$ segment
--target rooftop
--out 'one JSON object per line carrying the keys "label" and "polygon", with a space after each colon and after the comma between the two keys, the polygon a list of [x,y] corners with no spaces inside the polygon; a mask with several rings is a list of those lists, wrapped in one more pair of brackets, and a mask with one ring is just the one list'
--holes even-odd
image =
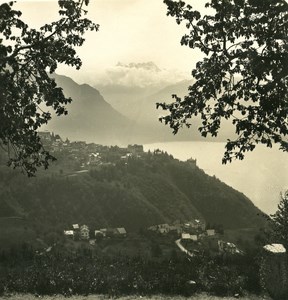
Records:
{"label": "rooftop", "polygon": [[269,252],[276,253],[285,253],[286,251],[285,247],[281,244],[267,244],[269,245],[265,245],[263,248]]}

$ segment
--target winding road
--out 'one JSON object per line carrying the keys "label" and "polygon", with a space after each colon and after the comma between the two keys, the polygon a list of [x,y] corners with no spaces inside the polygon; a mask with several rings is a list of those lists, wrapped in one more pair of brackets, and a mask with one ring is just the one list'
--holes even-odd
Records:
{"label": "winding road", "polygon": [[188,255],[188,256],[192,257],[196,256],[195,255],[187,250],[181,243],[181,239],[179,239],[175,241],[176,244],[180,250]]}

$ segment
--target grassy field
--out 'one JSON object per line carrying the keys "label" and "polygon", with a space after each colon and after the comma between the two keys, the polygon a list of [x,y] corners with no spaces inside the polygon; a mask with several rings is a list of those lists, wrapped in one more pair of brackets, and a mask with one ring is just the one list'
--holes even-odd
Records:
{"label": "grassy field", "polygon": [[101,295],[77,296],[72,296],[68,298],[60,295],[52,296],[48,296],[40,297],[32,295],[14,295],[4,296],[0,297],[0,300],[34,300],[38,299],[47,300],[101,300],[115,299],[120,300],[134,300],[138,299],[145,300],[233,300],[237,299],[244,300],[273,300],[269,297],[265,296],[257,296],[251,295],[238,298],[232,297],[221,297],[211,296],[204,294],[200,294],[188,298],[184,297],[176,296],[172,297],[168,296],[153,296],[149,297],[136,295],[134,296],[128,296],[115,298],[111,298],[107,296]]}

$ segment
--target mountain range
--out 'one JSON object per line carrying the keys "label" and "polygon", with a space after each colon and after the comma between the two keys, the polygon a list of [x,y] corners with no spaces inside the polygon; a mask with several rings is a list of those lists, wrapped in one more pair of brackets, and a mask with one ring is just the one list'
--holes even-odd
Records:
{"label": "mountain range", "polygon": [[[124,145],[137,143],[141,144],[159,142],[193,140],[201,140],[202,138],[197,131],[197,127],[201,124],[199,119],[193,120],[193,125],[190,129],[184,128],[174,135],[169,127],[159,122],[158,117],[163,115],[163,111],[156,109],[156,102],[166,102],[172,100],[171,95],[175,93],[181,96],[185,95],[191,82],[186,80],[170,85],[162,87],[149,85],[145,87],[134,86],[112,85],[100,86],[101,92],[97,89],[87,84],[79,84],[67,76],[59,75],[54,74],[54,77],[58,85],[62,87],[65,95],[72,98],[72,103],[67,105],[68,115],[59,117],[53,115],[52,120],[45,126],[41,129],[57,132],[63,137],[67,137],[72,140],[84,140],[88,142],[111,145]],[[217,138],[217,141],[225,139],[232,130],[228,129],[225,134]]]}
{"label": "mountain range", "polygon": [[[63,88],[64,95],[72,98],[72,103],[67,105],[68,115],[59,117],[53,115],[52,120],[41,129],[57,132],[63,137],[67,137],[72,140],[83,140],[89,142],[94,142],[99,144],[116,145],[124,145],[136,143],[142,144],[152,142],[169,140],[174,139],[170,129],[159,122],[155,116],[155,123],[151,122],[139,122],[137,118],[133,119],[129,113],[125,116],[114,108],[111,104],[107,102],[98,90],[87,84],[78,84],[69,77],[55,74],[54,77],[58,85]],[[151,111],[151,108],[147,108],[147,111]],[[180,135],[176,137],[181,139]]]}

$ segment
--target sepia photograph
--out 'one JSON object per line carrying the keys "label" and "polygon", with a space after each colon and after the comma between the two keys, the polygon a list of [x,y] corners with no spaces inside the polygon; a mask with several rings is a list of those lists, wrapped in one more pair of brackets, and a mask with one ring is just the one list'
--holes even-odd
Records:
{"label": "sepia photograph", "polygon": [[104,300],[108,299],[129,300],[288,300],[288,4],[285,0],[0,0],[0,300]]}

